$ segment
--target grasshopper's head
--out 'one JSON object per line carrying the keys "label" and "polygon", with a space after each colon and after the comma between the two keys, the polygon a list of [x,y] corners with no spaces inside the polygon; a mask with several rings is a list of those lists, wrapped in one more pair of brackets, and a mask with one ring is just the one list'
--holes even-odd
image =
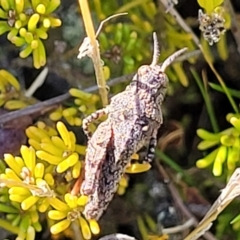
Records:
{"label": "grasshopper's head", "polygon": [[177,57],[187,50],[187,48],[184,48],[174,53],[165,60],[161,65],[157,65],[158,60],[159,56],[159,48],[157,40],[156,33],[153,33],[154,45],[154,49],[153,60],[151,64],[149,65],[144,65],[139,68],[137,73],[134,77],[138,87],[141,88],[151,90],[152,93],[160,93],[158,92],[165,94],[168,83],[168,78],[164,71]]}
{"label": "grasshopper's head", "polygon": [[147,91],[149,91],[153,93],[155,92],[156,94],[159,90],[160,89],[166,89],[168,84],[168,78],[166,74],[162,71],[160,66],[156,65],[155,66],[149,65],[142,65],[138,70],[137,74],[135,75],[136,77],[136,83],[138,87],[138,89],[143,89]]}

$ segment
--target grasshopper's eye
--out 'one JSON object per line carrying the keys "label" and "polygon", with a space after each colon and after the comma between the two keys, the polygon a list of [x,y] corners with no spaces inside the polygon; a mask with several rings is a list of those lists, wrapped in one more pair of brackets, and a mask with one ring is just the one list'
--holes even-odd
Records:
{"label": "grasshopper's eye", "polygon": [[141,76],[139,77],[144,76],[149,73],[150,69],[151,68],[147,65],[145,65],[141,66],[138,70],[138,75]]}

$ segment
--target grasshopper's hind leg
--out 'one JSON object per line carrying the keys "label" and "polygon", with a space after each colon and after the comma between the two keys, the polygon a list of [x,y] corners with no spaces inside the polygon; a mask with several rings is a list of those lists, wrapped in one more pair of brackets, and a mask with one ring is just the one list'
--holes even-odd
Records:
{"label": "grasshopper's hind leg", "polygon": [[86,118],[83,119],[82,126],[84,132],[89,139],[91,136],[91,134],[89,130],[89,125],[96,120],[105,115],[108,114],[108,108],[102,108],[104,109],[100,109],[86,117]]}

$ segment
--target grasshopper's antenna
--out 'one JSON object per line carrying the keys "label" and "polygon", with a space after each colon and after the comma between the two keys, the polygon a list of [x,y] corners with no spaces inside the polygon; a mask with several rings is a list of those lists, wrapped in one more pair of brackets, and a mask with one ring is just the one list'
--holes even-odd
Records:
{"label": "grasshopper's antenna", "polygon": [[157,38],[156,32],[153,33],[154,48],[153,55],[153,59],[151,65],[152,66],[156,66],[159,58],[160,53],[159,48],[159,46]]}
{"label": "grasshopper's antenna", "polygon": [[161,69],[163,73],[167,67],[179,56],[188,49],[186,48],[182,48],[184,49],[181,49],[174,53],[165,60],[161,66]]}

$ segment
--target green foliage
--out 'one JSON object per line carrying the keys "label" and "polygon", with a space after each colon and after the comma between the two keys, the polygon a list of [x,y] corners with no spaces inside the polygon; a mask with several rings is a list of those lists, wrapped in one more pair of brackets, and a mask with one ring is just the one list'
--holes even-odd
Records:
{"label": "green foliage", "polygon": [[[105,29],[100,33],[99,38],[101,50],[103,54],[103,58],[106,59],[106,63],[114,74],[118,75],[119,72],[130,73],[135,70],[138,65],[147,59],[151,59],[151,53],[143,50],[142,46],[153,32],[153,27],[152,27],[155,14],[156,14],[156,6],[151,2],[147,5],[143,2],[134,2],[138,5],[132,4],[128,4],[126,0],[126,4],[121,8],[116,2],[112,3],[107,6],[110,9],[105,9],[103,15],[103,9],[95,9],[98,11],[98,15],[103,19],[112,14],[112,9],[116,9],[118,13],[127,11],[128,15],[122,17],[123,21],[125,19],[124,23],[114,24],[107,23]],[[104,4],[100,4],[104,9]],[[138,6],[140,8],[135,8]],[[141,29],[144,28],[144,31]]]}
{"label": "green foliage", "polygon": [[61,20],[57,18],[53,17],[53,13],[60,4],[60,0],[49,0],[45,1],[35,0],[0,0],[0,18],[4,19],[0,21],[0,34],[8,32],[7,39],[13,44],[17,47],[21,47],[20,57],[25,58],[32,54],[33,58],[33,64],[35,68],[40,68],[46,64],[46,57],[45,48],[43,44],[43,40],[49,38],[47,33],[50,28],[57,27],[61,25]]}
{"label": "green foliage", "polygon": [[213,172],[214,176],[218,176],[222,175],[224,168],[227,173],[229,177],[239,164],[240,144],[240,137],[239,139],[240,131],[240,119],[238,115],[234,114],[228,114],[227,120],[234,126],[230,128],[225,130],[218,133],[212,133],[207,131],[203,129],[198,129],[197,134],[202,140],[198,145],[198,150],[206,150],[213,147],[217,146],[218,147],[203,158],[197,161],[196,163],[199,168],[204,168],[210,165],[213,165]]}
{"label": "green foliage", "polygon": [[[238,90],[233,89],[229,88],[228,87],[229,93],[230,93],[232,97],[239,98],[240,98],[240,91]],[[223,88],[219,85],[214,83],[209,83],[209,86],[213,89],[220,92],[224,93],[224,92]]]}
{"label": "green foliage", "polygon": [[[120,17],[124,23],[112,24],[108,22],[98,37],[103,59],[106,64],[111,70],[111,77],[120,75],[119,73],[124,74],[133,72],[141,64],[151,61],[152,56],[150,51],[145,51],[142,46],[148,44],[153,31],[154,31],[155,20],[157,17],[162,18],[162,25],[165,27],[156,32],[165,31],[164,38],[160,39],[161,35],[159,34],[161,50],[160,61],[168,56],[178,49],[185,47],[187,47],[190,51],[196,49],[192,40],[192,35],[183,31],[178,25],[176,21],[172,16],[162,13],[160,13],[155,5],[151,0],[141,1],[132,1],[130,2],[126,0],[121,4],[115,1],[112,1],[108,4],[104,4],[99,0],[95,0],[92,6],[96,10],[99,21],[104,19],[108,16],[113,14],[113,9],[116,9],[116,13],[128,12],[128,15]],[[179,81],[184,87],[188,86],[188,79],[182,67],[182,63],[176,63],[167,69],[167,75],[171,76],[170,80],[175,81]],[[188,61],[192,63],[195,61],[195,58],[189,58]]]}

